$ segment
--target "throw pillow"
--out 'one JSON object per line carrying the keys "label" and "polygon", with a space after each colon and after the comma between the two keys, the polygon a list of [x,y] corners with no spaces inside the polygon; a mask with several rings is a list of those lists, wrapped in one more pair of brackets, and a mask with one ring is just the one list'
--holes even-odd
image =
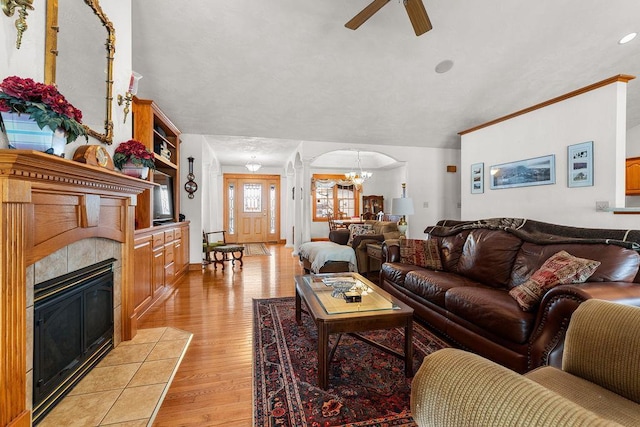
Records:
{"label": "throw pillow", "polygon": [[525,312],[533,310],[547,291],[558,285],[572,283],[583,283],[594,273],[596,269],[601,263],[597,261],[576,257],[564,251],[560,251],[555,254],[545,261],[541,267],[531,275],[529,279],[520,285],[515,287],[508,292]]}
{"label": "throw pillow", "polygon": [[436,239],[421,240],[415,239],[401,239],[400,248],[401,262],[435,270],[441,270],[443,269],[439,251],[438,243]]}
{"label": "throw pillow", "polygon": [[367,224],[350,224],[349,229],[350,233],[348,242],[347,243],[348,246],[351,246],[353,242],[355,236],[371,234],[374,234],[374,231],[371,225]]}

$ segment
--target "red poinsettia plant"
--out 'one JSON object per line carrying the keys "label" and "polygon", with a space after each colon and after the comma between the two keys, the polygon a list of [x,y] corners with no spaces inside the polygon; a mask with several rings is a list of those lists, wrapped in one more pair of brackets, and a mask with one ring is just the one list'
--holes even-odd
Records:
{"label": "red poinsettia plant", "polygon": [[130,162],[138,166],[145,166],[155,170],[154,154],[148,150],[144,144],[136,140],[132,139],[125,142],[120,143],[115,150],[113,158],[114,165],[121,170],[123,165]]}
{"label": "red poinsettia plant", "polygon": [[41,129],[48,125],[53,131],[61,127],[67,134],[67,143],[73,142],[79,135],[87,136],[86,128],[82,124],[82,112],[69,103],[55,86],[36,82],[30,78],[22,78],[15,76],[11,76],[4,79],[0,85],[0,112],[11,112],[28,115],[35,120]]}

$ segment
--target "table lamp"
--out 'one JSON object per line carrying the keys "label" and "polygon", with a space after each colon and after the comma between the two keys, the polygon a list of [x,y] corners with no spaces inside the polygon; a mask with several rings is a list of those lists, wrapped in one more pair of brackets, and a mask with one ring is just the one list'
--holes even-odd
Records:
{"label": "table lamp", "polygon": [[401,219],[398,223],[398,229],[402,235],[402,236],[406,236],[406,233],[408,226],[405,216],[414,214],[413,202],[411,198],[406,197],[406,183],[402,183],[402,198],[392,198],[392,215],[401,215]]}

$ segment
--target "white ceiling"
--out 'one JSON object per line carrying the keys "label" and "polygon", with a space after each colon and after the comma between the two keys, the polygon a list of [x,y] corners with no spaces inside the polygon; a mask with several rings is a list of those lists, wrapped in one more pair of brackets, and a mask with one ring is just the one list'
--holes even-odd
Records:
{"label": "white ceiling", "polygon": [[[185,3],[166,0],[137,0],[133,2],[133,68],[145,77],[140,82],[139,97],[154,99],[183,133],[206,135],[222,165],[245,164],[253,154],[266,166],[284,166],[287,155],[301,141],[331,142],[460,148],[458,132],[618,74],[639,75],[628,86],[628,128],[640,124],[640,37],[625,46],[616,43],[624,34],[640,30],[640,1],[636,0],[526,0],[423,0],[435,29],[416,38],[401,1],[391,1],[355,32],[343,26],[371,0],[193,0]],[[445,74],[435,73],[435,66],[443,60],[454,60],[454,67]]]}

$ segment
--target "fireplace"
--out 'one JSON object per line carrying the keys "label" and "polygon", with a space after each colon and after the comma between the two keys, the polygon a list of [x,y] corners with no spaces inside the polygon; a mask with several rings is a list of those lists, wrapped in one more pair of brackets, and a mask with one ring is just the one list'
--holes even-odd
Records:
{"label": "fireplace", "polygon": [[[34,284],[39,284],[111,258],[117,259],[114,268],[114,287],[112,291],[100,289],[97,305],[101,307],[107,299],[113,304],[112,317],[114,332],[110,333],[113,343],[105,346],[118,345],[121,340],[129,340],[137,333],[133,289],[134,266],[133,262],[135,209],[138,194],[153,187],[153,183],[131,178],[110,170],[28,150],[0,150],[0,260],[0,383],[0,426],[29,427],[32,423],[33,381],[34,309]],[[102,349],[105,342],[97,332],[86,335],[81,327],[84,341],[97,341],[96,347]],[[104,316],[88,317],[103,327],[106,321]],[[72,361],[63,366],[71,368],[88,363]],[[53,365],[62,365],[67,356],[61,358]],[[62,329],[67,328],[67,320],[61,321]],[[112,298],[103,297],[111,292]],[[42,376],[43,384],[49,382]]]}
{"label": "fireplace", "polygon": [[114,281],[113,266],[116,259],[112,258],[35,285],[34,290],[33,401],[33,422],[36,423],[94,366],[113,348],[114,327],[113,304]]}

